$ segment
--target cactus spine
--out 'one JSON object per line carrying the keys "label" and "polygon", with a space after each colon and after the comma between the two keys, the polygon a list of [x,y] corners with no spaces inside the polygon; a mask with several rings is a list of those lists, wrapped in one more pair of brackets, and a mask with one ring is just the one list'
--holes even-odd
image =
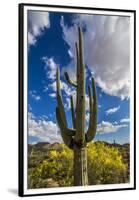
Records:
{"label": "cactus spine", "polygon": [[73,97],[72,95],[70,99],[71,105],[71,112],[73,125],[73,129],[68,128],[67,124],[66,115],[64,109],[62,97],[60,87],[60,72],[58,67],[57,70],[57,100],[56,115],[58,124],[60,128],[62,137],[65,144],[71,149],[73,149],[74,153],[74,184],[75,186],[82,185],[87,185],[88,183],[87,166],[87,149],[86,147],[88,142],[92,141],[95,136],[97,127],[97,98],[95,82],[93,76],[92,79],[92,87],[88,85],[88,90],[90,109],[90,113],[89,126],[87,131],[85,133],[85,85],[86,87],[85,78],[85,68],[83,52],[83,36],[82,29],[78,26],[79,41],[75,44],[77,60],[77,81],[75,82],[71,80],[67,72],[65,72],[65,77],[68,83],[76,88],[76,113],[75,111],[73,101]]}

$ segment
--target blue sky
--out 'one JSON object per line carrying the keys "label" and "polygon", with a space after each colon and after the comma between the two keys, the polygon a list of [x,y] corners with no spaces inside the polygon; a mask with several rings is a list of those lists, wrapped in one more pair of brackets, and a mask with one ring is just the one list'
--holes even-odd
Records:
{"label": "blue sky", "polygon": [[[56,77],[56,69],[59,65],[61,73],[61,86],[64,104],[69,125],[69,127],[72,127],[69,99],[71,94],[74,96],[74,105],[76,101],[75,89],[68,85],[63,75],[66,70],[69,73],[71,78],[75,79],[76,69],[75,44],[77,40],[77,26],[79,25],[83,27],[84,33],[84,50],[86,69],[86,88],[90,82],[90,77],[94,76],[97,85],[98,105],[98,126],[95,140],[104,140],[108,142],[113,142],[114,139],[118,143],[124,143],[129,142],[130,124],[130,112],[129,108],[130,100],[130,77],[129,56],[130,58],[129,44],[130,34],[129,36],[130,23],[130,19],[127,17],[94,15],[74,14],[50,12],[28,11],[28,133],[29,143],[32,143],[40,141],[55,142],[62,142],[62,140],[58,126],[56,121],[55,110],[57,104],[55,95],[56,85],[55,79]],[[86,124],[88,125],[89,112],[88,93],[86,89]]]}

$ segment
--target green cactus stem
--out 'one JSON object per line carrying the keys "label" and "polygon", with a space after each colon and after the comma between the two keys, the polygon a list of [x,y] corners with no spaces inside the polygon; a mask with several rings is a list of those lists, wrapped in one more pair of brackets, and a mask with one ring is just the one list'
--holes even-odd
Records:
{"label": "green cactus stem", "polygon": [[63,103],[61,92],[60,83],[60,75],[59,66],[57,69],[56,77],[57,85],[56,83],[57,87],[57,102],[58,106],[60,109],[62,119],[65,125],[67,125],[67,122],[65,113]]}
{"label": "green cactus stem", "polygon": [[71,149],[73,149],[73,140],[72,136],[76,135],[75,134],[75,130],[67,128],[67,127],[64,122],[61,114],[60,109],[59,107],[56,107],[56,115],[59,126],[62,131],[61,132],[62,137],[65,144]]}
{"label": "green cactus stem", "polygon": [[57,70],[57,74],[56,78],[57,84],[57,103],[58,105],[56,109],[56,116],[61,132],[62,137],[64,142],[69,148],[73,148],[73,140],[72,136],[75,135],[75,130],[67,128],[67,124],[66,117],[64,109],[62,97],[60,87],[60,72],[58,67]]}
{"label": "green cactus stem", "polygon": [[74,130],[76,126],[76,121],[74,108],[73,97],[72,95],[70,98],[71,109],[72,121]]}
{"label": "green cactus stem", "polygon": [[89,101],[90,107],[90,113],[89,126],[87,132],[85,132],[85,90],[86,86],[85,75],[85,70],[83,46],[83,34],[82,29],[78,26],[78,31],[79,39],[78,43],[75,43],[77,62],[77,80],[76,82],[70,79],[68,74],[69,73],[65,72],[65,77],[68,83],[76,88],[76,108],[74,108],[73,100],[73,96],[70,97],[71,108],[71,112],[73,127],[72,129],[68,128],[65,111],[64,110],[63,102],[60,87],[60,72],[58,67],[57,70],[57,99],[56,116],[58,124],[60,128],[62,137],[65,144],[74,151],[74,184],[75,186],[82,185],[87,185],[88,183],[87,164],[87,143],[92,141],[95,136],[97,128],[97,96],[95,82],[93,77],[92,80],[92,87],[88,86]]}
{"label": "green cactus stem", "polygon": [[[86,141],[88,142],[92,141],[95,136],[97,128],[97,101],[96,88],[94,78],[92,78],[92,91],[91,92],[91,88],[89,85],[88,90],[89,96],[90,110],[90,114],[89,125],[88,130],[86,134]],[[92,97],[92,92],[93,90],[93,95]]]}

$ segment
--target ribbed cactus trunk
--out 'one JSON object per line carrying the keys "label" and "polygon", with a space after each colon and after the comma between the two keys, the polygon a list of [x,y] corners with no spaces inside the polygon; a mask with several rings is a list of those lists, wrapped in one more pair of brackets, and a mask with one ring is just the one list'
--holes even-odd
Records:
{"label": "ribbed cactus trunk", "polygon": [[76,44],[77,64],[77,95],[76,112],[76,129],[75,142],[76,142],[82,146],[84,144],[85,138],[85,69],[83,55],[83,51],[82,36],[81,29],[79,29],[79,44],[80,45]]}
{"label": "ribbed cactus trunk", "polygon": [[85,70],[83,52],[83,41],[81,29],[79,27],[79,44],[76,44],[76,48],[77,64],[77,93],[76,112],[76,132],[75,136],[74,153],[74,185],[86,185],[88,184],[87,171],[87,153],[85,141]]}
{"label": "ribbed cactus trunk", "polygon": [[75,186],[79,186],[88,185],[88,181],[87,166],[87,148],[85,147],[76,147],[75,145],[74,150],[74,184]]}
{"label": "ribbed cactus trunk", "polygon": [[57,119],[61,132],[62,137],[65,144],[71,149],[73,149],[74,153],[74,173],[73,171],[74,177],[74,185],[77,186],[83,186],[88,184],[87,165],[87,150],[86,146],[88,142],[92,141],[95,136],[96,132],[97,124],[97,99],[95,83],[93,77],[92,80],[92,90],[90,86],[88,88],[89,99],[90,105],[90,115],[89,126],[87,131],[85,134],[85,90],[86,86],[85,79],[85,67],[83,54],[83,35],[82,30],[79,26],[78,31],[79,37],[79,41],[76,45],[77,67],[77,81],[75,82],[70,79],[68,74],[66,71],[65,76],[67,82],[76,88],[76,109],[74,109],[73,99],[72,95],[70,99],[71,101],[71,112],[73,125],[73,129],[69,129],[67,126],[67,122],[63,104],[62,97],[60,89],[60,72],[58,68],[57,71],[57,103],[58,105],[56,109],[56,115]]}

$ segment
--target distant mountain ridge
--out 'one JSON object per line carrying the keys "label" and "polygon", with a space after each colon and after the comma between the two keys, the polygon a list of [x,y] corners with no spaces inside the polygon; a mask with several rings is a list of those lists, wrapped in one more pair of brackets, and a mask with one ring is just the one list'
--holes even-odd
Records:
{"label": "distant mountain ridge", "polygon": [[[35,144],[28,144],[28,149],[29,151],[33,149],[31,148],[35,148],[39,150],[44,149],[54,148],[55,149],[59,148],[60,143],[58,142],[51,143],[47,142],[39,142]],[[121,144],[113,142],[115,143],[109,143],[105,141],[97,141],[94,143],[103,143],[108,146],[113,147],[111,146],[118,147],[120,148],[121,147],[128,147],[131,145],[129,143]]]}
{"label": "distant mountain ridge", "polygon": [[44,150],[54,148],[54,149],[58,149],[60,144],[61,143],[56,142],[52,143],[46,142],[39,142],[35,144],[28,144],[28,149],[29,153],[33,148],[35,148],[39,150],[43,150],[44,148]]}

